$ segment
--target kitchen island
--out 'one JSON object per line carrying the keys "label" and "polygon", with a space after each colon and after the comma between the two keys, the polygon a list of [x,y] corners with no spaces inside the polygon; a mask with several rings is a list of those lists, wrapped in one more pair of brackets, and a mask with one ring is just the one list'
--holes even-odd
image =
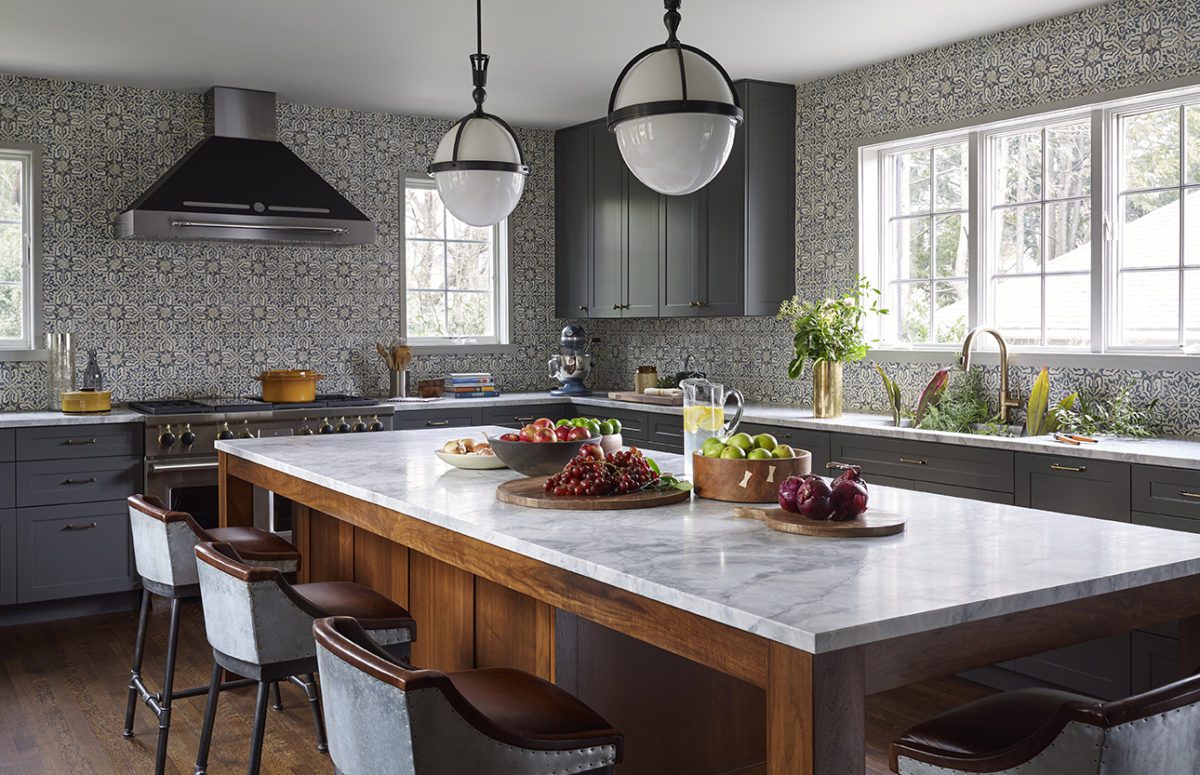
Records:
{"label": "kitchen island", "polygon": [[[556,662],[557,639],[559,611],[576,616],[765,690],[765,764],[745,772],[835,775],[864,771],[864,698],[869,693],[1159,622],[1181,620],[1180,659],[1184,672],[1200,670],[1200,536],[889,488],[873,487],[871,509],[905,516],[909,529],[895,537],[834,541],[781,534],[732,517],[730,504],[697,499],[659,509],[616,512],[534,510],[496,503],[495,486],[517,475],[509,471],[468,472],[447,467],[431,454],[447,439],[502,429],[460,428],[358,437],[316,436],[219,442],[223,524],[250,524],[253,486],[276,491],[295,502],[295,537],[308,579],[351,579],[369,584],[409,607],[420,626],[413,662],[442,669],[508,665],[554,679]],[[632,761],[666,729],[626,729]],[[687,730],[698,739],[723,735],[715,728]],[[665,471],[680,467],[677,456],[658,455]]]}

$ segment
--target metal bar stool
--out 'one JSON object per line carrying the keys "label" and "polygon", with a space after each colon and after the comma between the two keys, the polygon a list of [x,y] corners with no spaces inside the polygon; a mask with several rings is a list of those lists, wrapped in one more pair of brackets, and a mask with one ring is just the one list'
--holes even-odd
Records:
{"label": "metal bar stool", "polygon": [[481,669],[449,674],[409,667],[384,650],[359,622],[345,616],[317,620],[313,626],[325,700],[325,711],[330,737],[330,754],[340,775],[375,775],[386,771],[422,775],[557,775],[568,773],[612,773],[623,756],[623,735],[571,694],[537,677],[512,669]]}
{"label": "metal bar stool", "polygon": [[257,775],[260,766],[269,684],[288,677],[307,673],[311,687],[310,703],[322,740],[324,735],[320,699],[313,676],[318,666],[312,628],[315,619],[340,615],[357,617],[393,655],[407,660],[415,634],[415,622],[404,608],[365,586],[350,582],[289,583],[278,569],[248,565],[229,543],[200,543],[194,549],[202,597],[208,641],[213,650],[214,663],[195,771],[199,775],[206,771],[221,683],[222,668],[258,681],[258,691],[248,770],[249,775]]}
{"label": "metal bar stool", "polygon": [[[175,691],[174,678],[182,599],[200,596],[200,590],[194,555],[195,544],[218,539],[236,545],[248,562],[292,574],[298,570],[301,555],[286,540],[255,528],[238,527],[203,530],[188,513],[170,510],[154,496],[135,495],[127,498],[136,565],[143,588],[131,670],[123,736],[132,738],[135,709],[139,699],[153,712],[159,723],[155,765],[156,775],[164,772],[173,700],[201,695],[209,691],[207,686]],[[147,624],[152,594],[169,599],[171,604],[165,672],[161,692],[150,692],[141,674]],[[253,680],[227,682],[227,688],[249,685]],[[276,708],[282,708],[277,684],[275,685]]]}

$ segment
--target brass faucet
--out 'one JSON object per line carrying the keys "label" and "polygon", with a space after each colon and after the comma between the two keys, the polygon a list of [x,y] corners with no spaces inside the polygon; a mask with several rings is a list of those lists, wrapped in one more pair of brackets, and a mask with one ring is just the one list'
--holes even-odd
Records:
{"label": "brass faucet", "polygon": [[973,342],[978,334],[984,333],[992,335],[998,343],[999,349],[999,366],[1000,376],[999,399],[999,410],[1002,423],[1008,424],[1010,409],[1019,407],[1023,404],[1022,400],[1012,397],[1009,392],[1008,359],[1008,351],[1006,341],[998,330],[988,327],[977,327],[969,332],[964,342],[960,362],[962,369],[968,371],[971,364],[971,354]]}

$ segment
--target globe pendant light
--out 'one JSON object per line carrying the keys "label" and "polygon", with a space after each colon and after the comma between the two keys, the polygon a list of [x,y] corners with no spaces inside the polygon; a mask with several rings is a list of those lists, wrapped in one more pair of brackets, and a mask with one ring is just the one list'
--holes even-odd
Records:
{"label": "globe pendant light", "polygon": [[730,155],[737,126],[744,118],[730,76],[714,58],[702,51],[677,40],[681,0],[665,0],[664,22],[669,34],[666,43],[645,50],[627,64],[613,87],[608,107],[608,127],[616,136],[620,152],[632,173],[652,190],[669,195],[687,195],[704,187],[720,172]]}
{"label": "globe pendant light", "polygon": [[441,199],[448,210],[461,221],[479,227],[494,225],[507,217],[519,201],[530,169],[525,163],[520,143],[510,126],[502,119],[483,110],[489,56],[482,53],[481,0],[477,0],[477,53],[470,55],[473,75],[475,110],[454,124],[440,142],[428,171],[434,179]]}

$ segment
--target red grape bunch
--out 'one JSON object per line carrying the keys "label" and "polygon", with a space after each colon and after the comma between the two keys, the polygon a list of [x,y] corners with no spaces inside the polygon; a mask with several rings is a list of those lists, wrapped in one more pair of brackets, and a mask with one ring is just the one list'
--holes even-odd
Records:
{"label": "red grape bunch", "polygon": [[547,479],[544,485],[545,492],[560,496],[604,496],[637,492],[659,479],[659,474],[653,470],[640,450],[632,448],[605,455],[599,446],[594,444],[584,444],[563,470]]}

